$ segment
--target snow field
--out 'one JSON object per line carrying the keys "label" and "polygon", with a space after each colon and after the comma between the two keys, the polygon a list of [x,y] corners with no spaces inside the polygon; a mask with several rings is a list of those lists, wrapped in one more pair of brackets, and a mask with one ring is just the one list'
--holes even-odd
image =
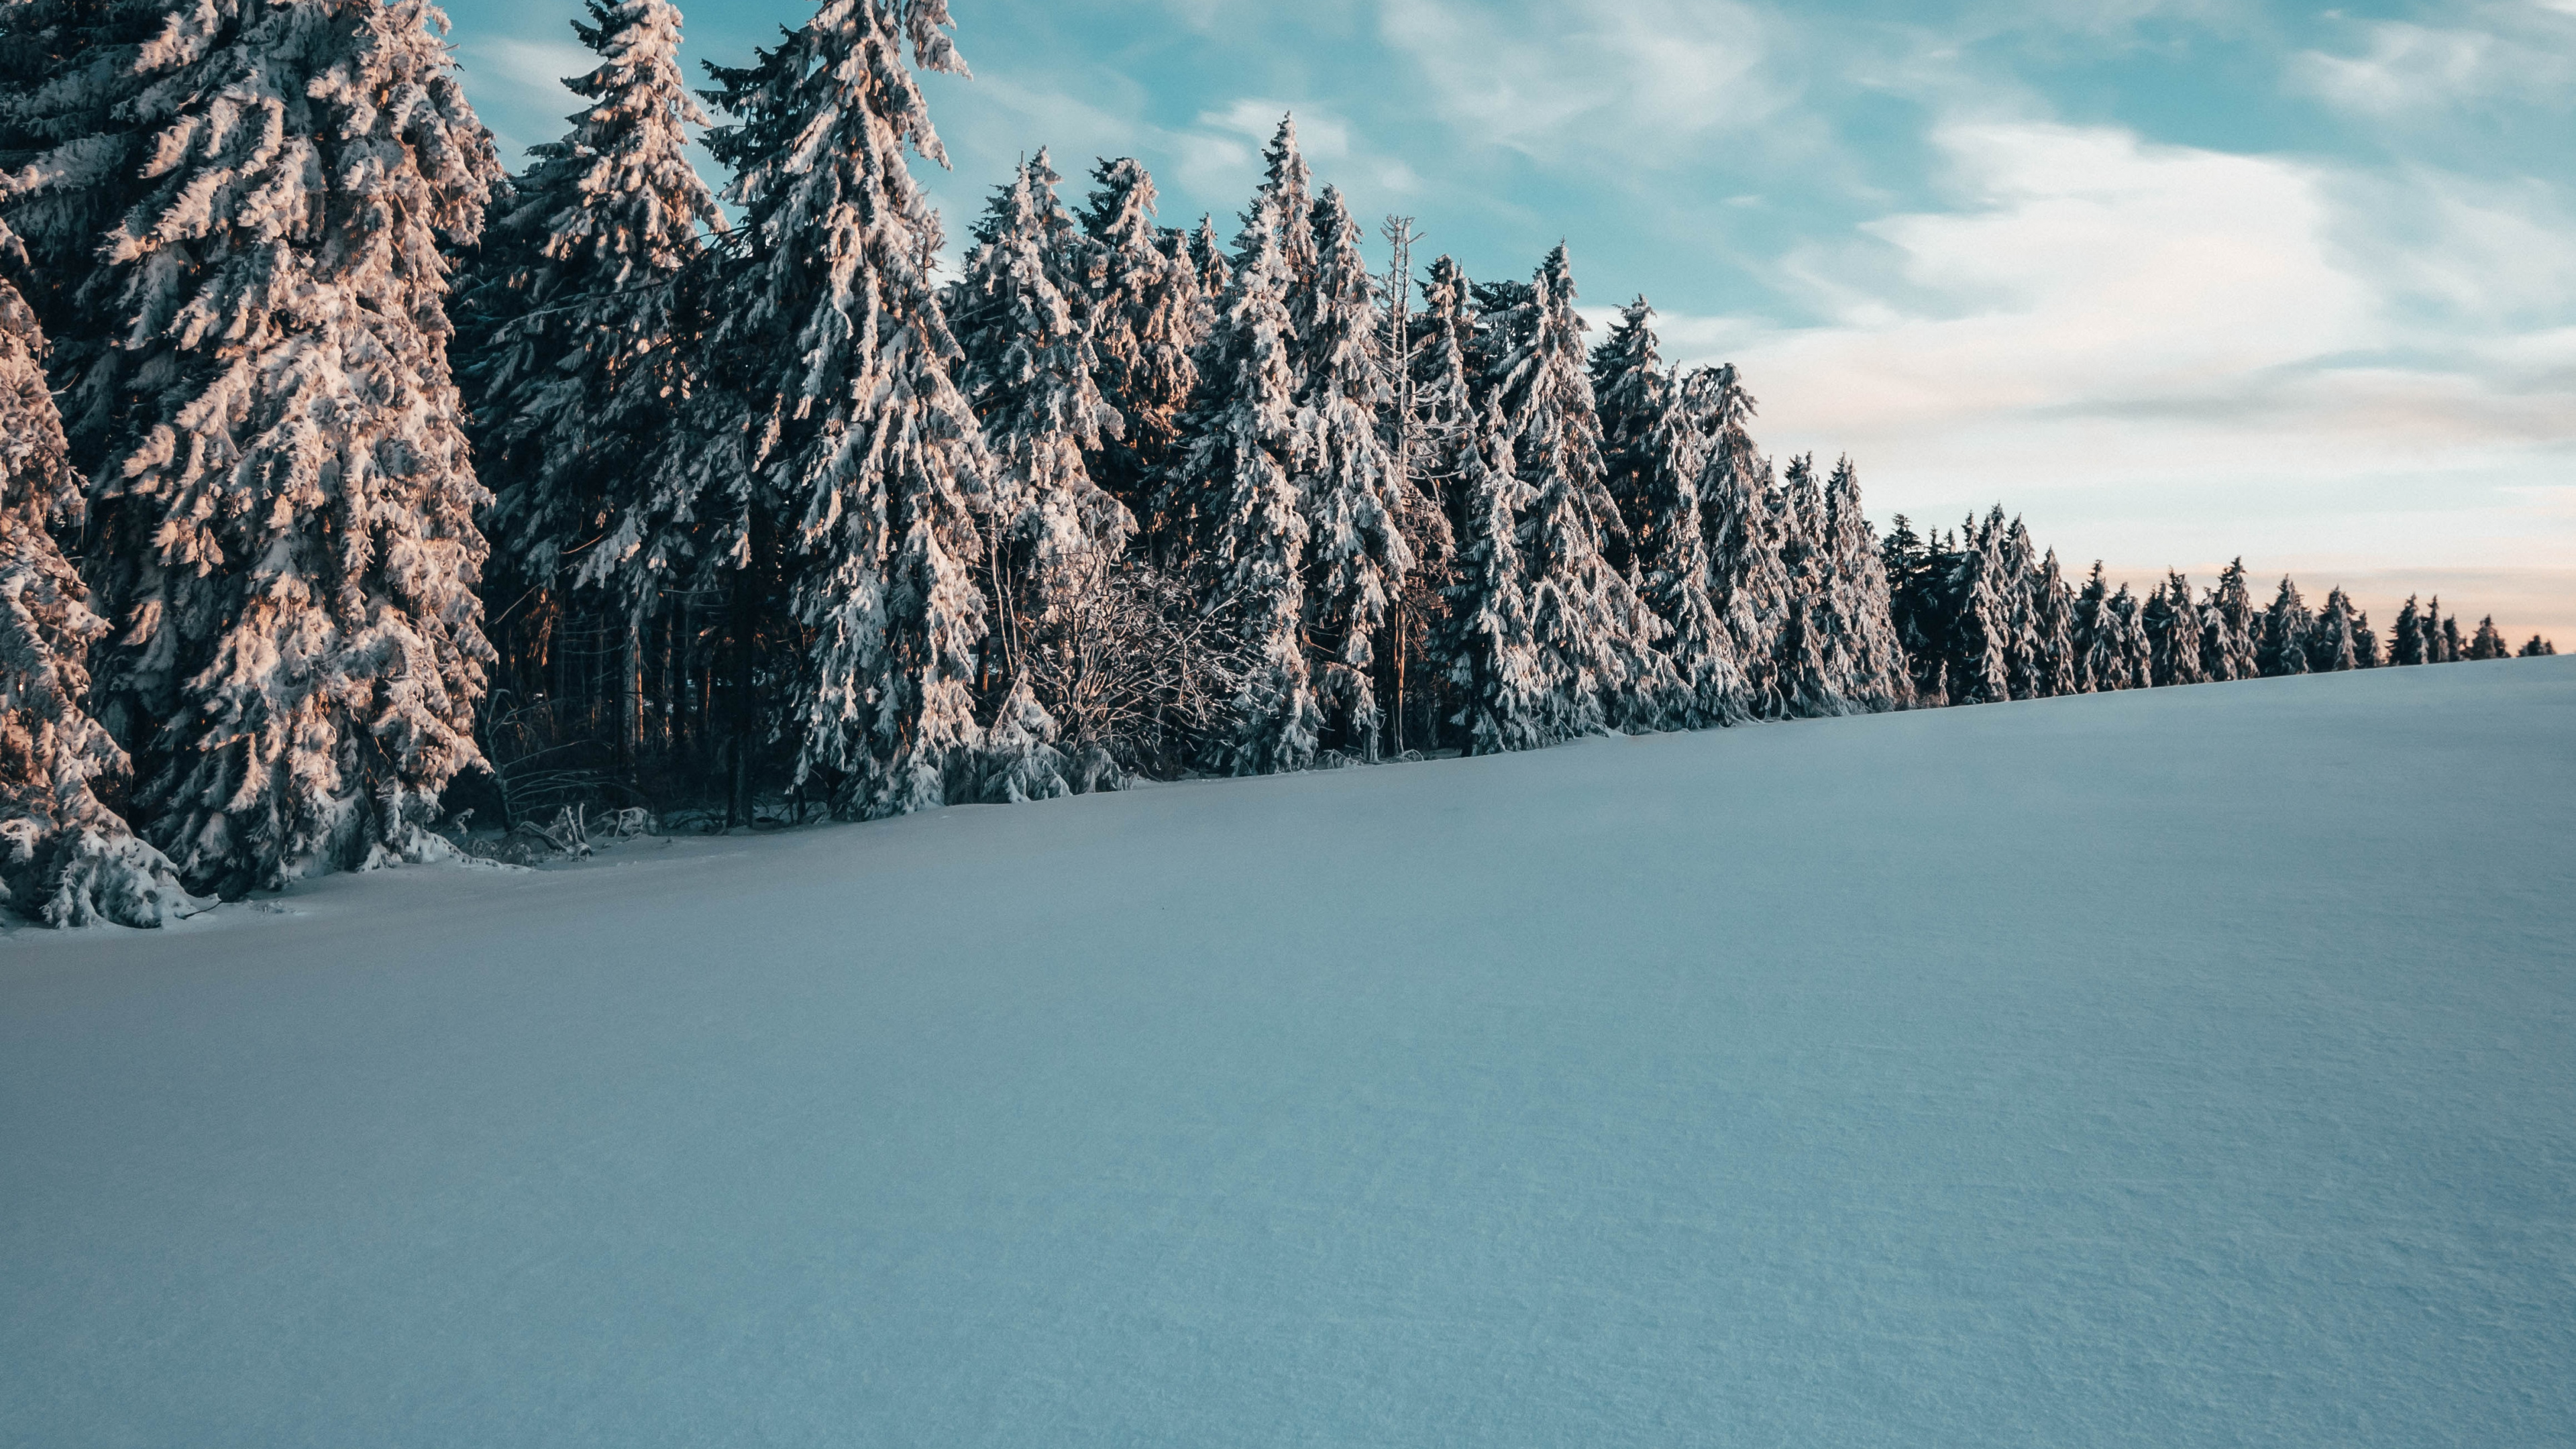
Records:
{"label": "snow field", "polygon": [[524,874],[425,868],[333,880],[156,933],[12,933],[0,963],[0,1444],[779,1445],[2566,1444],[2576,1422],[2576,661],[2535,660],[2318,676],[1581,744],[1532,754],[1162,788],[731,840],[628,846],[583,869]]}

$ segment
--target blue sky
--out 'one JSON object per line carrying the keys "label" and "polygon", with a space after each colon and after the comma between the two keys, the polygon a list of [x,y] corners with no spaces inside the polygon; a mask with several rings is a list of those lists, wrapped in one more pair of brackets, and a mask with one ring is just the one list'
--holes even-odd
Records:
{"label": "blue sky", "polygon": [[[2188,1],[1774,4],[1717,0],[1304,0],[1288,4],[1209,0],[951,0],[972,78],[927,87],[955,172],[919,167],[957,232],[1020,154],[1048,146],[1071,181],[1098,155],[1137,155],[1158,177],[1169,223],[1213,211],[1228,234],[1280,111],[1294,108],[1316,170],[1370,216],[1403,211],[1478,277],[1525,274],[1559,237],[1570,243],[1588,309],[1649,295],[1674,358],[1737,361],[1761,402],[1760,439],[1774,451],[1852,452],[1880,521],[1898,510],[1944,522],[1999,498],[2072,562],[2207,575],[2239,552],[2259,574],[2294,570],[2313,595],[2340,581],[2381,621],[2410,590],[2576,641],[2576,0],[2504,0],[2338,8]],[[573,102],[552,80],[587,67],[567,27],[573,0],[464,0],[449,7],[470,93],[510,150],[557,134]],[[811,11],[793,0],[706,0],[687,11],[692,58],[735,59]]]}

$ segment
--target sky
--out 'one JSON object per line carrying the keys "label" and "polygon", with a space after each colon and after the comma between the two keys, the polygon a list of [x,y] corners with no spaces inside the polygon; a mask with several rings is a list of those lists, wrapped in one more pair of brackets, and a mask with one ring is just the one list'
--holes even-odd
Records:
{"label": "sky", "polygon": [[[924,86],[954,170],[915,163],[957,237],[1020,157],[1046,147],[1077,200],[1096,156],[1134,155],[1154,172],[1168,225],[1213,213],[1226,236],[1260,172],[1259,148],[1292,110],[1319,181],[1340,186],[1363,217],[1403,214],[1478,279],[1524,276],[1562,239],[1596,327],[1640,293],[1652,301],[1669,360],[1737,363],[1760,404],[1757,437],[1769,452],[1853,456],[1873,515],[1949,524],[2000,501],[2078,571],[2097,558],[2133,581],[2178,567],[2203,584],[2236,555],[2264,580],[2293,572],[2313,602],[2338,583],[2383,623],[2408,592],[2576,646],[2576,0],[2456,0],[2333,9],[2232,0],[1867,0],[1772,5],[1741,0],[950,0],[971,78],[931,77]],[[576,100],[555,83],[590,66],[568,27],[578,0],[456,0],[448,6],[468,92],[511,156],[562,131]],[[812,12],[797,0],[705,0],[687,11],[690,58],[736,62]]]}

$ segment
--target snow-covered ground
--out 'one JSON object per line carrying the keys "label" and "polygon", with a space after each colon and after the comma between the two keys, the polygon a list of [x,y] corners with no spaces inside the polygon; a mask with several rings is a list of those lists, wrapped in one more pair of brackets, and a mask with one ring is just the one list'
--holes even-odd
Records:
{"label": "snow-covered ground", "polygon": [[2576,658],[2396,670],[1586,744],[1524,756],[1183,786],[748,839],[628,845],[581,869],[526,875],[432,867],[340,880],[161,933],[16,934],[0,944],[0,1443],[34,1445],[2206,1445],[2567,1445],[2576,1420]]}

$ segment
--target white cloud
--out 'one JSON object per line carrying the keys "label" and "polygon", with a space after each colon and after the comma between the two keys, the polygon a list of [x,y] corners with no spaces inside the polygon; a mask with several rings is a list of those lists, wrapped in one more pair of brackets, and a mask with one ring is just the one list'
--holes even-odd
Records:
{"label": "white cloud", "polygon": [[[2290,85],[2348,112],[2388,120],[2482,102],[2560,97],[2576,75],[2576,56],[2568,51],[2565,27],[2539,18],[2542,9],[2576,16],[2576,2],[2490,11],[2490,27],[2433,27],[2391,20],[2366,25],[2367,46],[2358,56],[2308,50],[2290,58]],[[2531,20],[2539,20],[2540,33],[2532,33]]]}
{"label": "white cloud", "polygon": [[1790,97],[1769,44],[1774,25],[1761,11],[1729,0],[1561,0],[1504,7],[1437,0],[1390,0],[1381,11],[1384,39],[1413,58],[1443,119],[1473,138],[1543,156],[1595,149],[1616,151],[1632,165],[1680,160],[1684,145],[1707,133],[1748,126],[1778,112]]}
{"label": "white cloud", "polygon": [[[1764,440],[1780,450],[1853,451],[1871,481],[1874,509],[1946,518],[1999,497],[2032,513],[2035,527],[2071,555],[2198,565],[2233,555],[2543,569],[2576,555],[2576,420],[2564,403],[2576,383],[2576,231],[2532,203],[2519,209],[2438,174],[2367,182],[2305,161],[2149,145],[2122,131],[2035,123],[1945,124],[1933,138],[1955,169],[1959,208],[1890,216],[1864,226],[1859,244],[1797,252],[1781,267],[1784,284],[1816,297],[1830,321],[1796,329],[1745,318],[1664,318],[1668,354],[1739,362],[1762,405]],[[2413,219],[2402,239],[2380,225],[2391,207]]]}

